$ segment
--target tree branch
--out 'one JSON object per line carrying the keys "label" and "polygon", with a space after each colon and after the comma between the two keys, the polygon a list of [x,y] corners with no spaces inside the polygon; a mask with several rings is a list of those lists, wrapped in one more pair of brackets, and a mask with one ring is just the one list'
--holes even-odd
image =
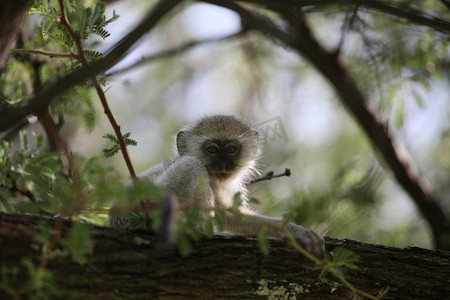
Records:
{"label": "tree branch", "polygon": [[[341,100],[363,128],[369,138],[382,155],[387,164],[394,174],[397,180],[403,187],[432,227],[436,248],[450,249],[450,240],[443,238],[445,233],[449,231],[450,224],[449,220],[436,200],[430,188],[412,167],[399,142],[389,134],[389,129],[377,116],[367,104],[368,102],[340,59],[332,53],[326,50],[316,39],[306,23],[301,17],[292,14],[288,18],[294,23],[291,28],[292,32],[288,32],[279,28],[271,21],[264,16],[254,11],[249,10],[232,1],[207,0],[206,2],[231,9],[239,14],[249,26],[268,34],[286,44],[308,59],[323,76],[328,79],[340,96]],[[293,10],[287,10],[288,15]]]}
{"label": "tree branch", "polygon": [[22,101],[18,105],[3,107],[0,111],[0,132],[12,126],[27,116],[45,108],[52,101],[54,97],[60,94],[74,86],[83,82],[93,76],[105,71],[120,61],[130,48],[146,33],[152,29],[163,17],[183,0],[161,0],[147,15],[134,30],[129,33],[112,47],[105,54],[102,58],[96,61],[91,64],[73,72],[65,76],[40,94],[31,99]]}
{"label": "tree branch", "polygon": [[190,41],[186,43],[176,47],[170,49],[162,50],[161,52],[141,58],[140,60],[122,68],[114,71],[105,73],[105,76],[114,76],[131,70],[144,64],[152,62],[159,59],[169,58],[186,52],[196,47],[207,44],[230,40],[241,36],[247,31],[244,30],[225,36],[217,38],[209,38],[202,40],[194,41]]}
{"label": "tree branch", "polygon": [[48,56],[46,57],[52,58],[56,57],[57,58],[66,58],[79,59],[79,56],[73,53],[58,53],[34,49],[13,49],[12,48],[11,53],[16,54],[30,54]]}
{"label": "tree branch", "polygon": [[15,45],[21,26],[22,22],[26,15],[31,2],[33,2],[29,0],[18,0],[14,1],[0,1],[0,73],[2,72],[6,64],[9,57],[10,51]]}
{"label": "tree branch", "polygon": [[284,172],[279,174],[274,174],[273,170],[269,172],[265,175],[261,177],[255,179],[248,183],[249,185],[258,182],[268,180],[275,178],[287,176],[288,178],[291,174],[291,170],[286,168]]}
{"label": "tree branch", "polygon": [[[157,235],[145,230],[119,230],[93,226],[91,232],[93,253],[86,256],[86,265],[79,265],[68,256],[61,255],[65,251],[56,251],[47,262],[46,267],[53,275],[54,281],[61,289],[63,299],[126,299],[130,298],[179,299],[262,299],[272,297],[278,299],[352,299],[355,295],[341,283],[331,277],[319,280],[319,271],[313,269],[314,264],[301,255],[287,243],[278,239],[270,239],[270,255],[263,256],[257,245],[256,239],[239,236],[216,236],[210,239],[203,238],[195,242],[193,253],[187,257],[181,257],[174,248],[160,250],[156,247]],[[450,252],[428,250],[415,247],[403,249],[362,243],[356,241],[326,238],[327,250],[343,247],[352,251],[359,256],[358,270],[348,270],[346,278],[353,286],[371,295],[387,292],[382,299],[396,299],[409,300],[421,298],[437,300],[450,293]],[[42,228],[55,228],[60,234],[61,240],[65,239],[73,227],[73,223],[61,218],[56,219],[26,215],[12,215],[0,213],[0,245],[6,245],[0,252],[0,264],[5,275],[14,268],[18,271],[6,281],[0,281],[0,298],[9,299],[8,295],[21,291],[20,298],[26,298],[23,287],[30,283],[32,273],[26,270],[21,263],[25,257],[38,264],[42,264],[44,251],[40,249],[36,237],[42,237]]]}
{"label": "tree branch", "polygon": [[243,0],[242,2],[252,3],[257,5],[261,5],[277,11],[285,9],[289,7],[297,7],[335,5],[339,6],[352,5],[376,10],[394,17],[407,20],[413,23],[426,26],[443,33],[450,33],[450,23],[449,21],[429,14],[420,10],[412,8],[410,2],[406,1],[403,5],[400,3],[394,3],[391,1],[369,0],[279,0],[275,1],[269,0]]}

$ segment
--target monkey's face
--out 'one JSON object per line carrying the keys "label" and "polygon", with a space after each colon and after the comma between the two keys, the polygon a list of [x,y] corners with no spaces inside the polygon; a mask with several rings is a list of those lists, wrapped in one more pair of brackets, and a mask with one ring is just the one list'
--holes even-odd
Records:
{"label": "monkey's face", "polygon": [[202,146],[203,151],[208,160],[206,167],[210,175],[216,178],[221,181],[224,181],[230,178],[236,170],[240,156],[241,156],[242,145],[236,140],[207,140]]}

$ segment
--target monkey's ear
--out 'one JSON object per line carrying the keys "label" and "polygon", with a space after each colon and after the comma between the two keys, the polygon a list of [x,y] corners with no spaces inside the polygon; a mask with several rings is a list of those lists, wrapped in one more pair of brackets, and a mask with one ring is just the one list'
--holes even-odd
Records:
{"label": "monkey's ear", "polygon": [[180,156],[181,156],[187,152],[187,147],[186,132],[182,130],[180,131],[179,131],[176,138],[176,142],[177,150]]}

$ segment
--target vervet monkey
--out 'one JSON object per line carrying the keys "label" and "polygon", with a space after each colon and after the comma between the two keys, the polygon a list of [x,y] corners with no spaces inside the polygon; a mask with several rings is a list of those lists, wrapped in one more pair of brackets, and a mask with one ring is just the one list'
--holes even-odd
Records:
{"label": "vervet monkey", "polygon": [[[206,208],[211,207],[228,209],[233,206],[235,194],[239,193],[243,204],[238,208],[241,213],[251,215],[253,219],[241,218],[237,219],[231,212],[226,214],[224,228],[228,232],[251,236],[257,236],[263,229],[263,223],[283,224],[281,219],[264,216],[259,214],[249,206],[246,186],[255,175],[259,174],[256,168],[256,164],[263,151],[263,136],[255,127],[234,116],[220,115],[215,115],[202,118],[192,126],[186,127],[177,133],[176,142],[177,155],[174,160],[161,163],[141,173],[138,177],[145,180],[149,180],[171,193],[176,195],[179,203],[194,203]],[[312,230],[292,223],[287,223],[287,228],[301,246],[310,253],[321,258],[325,253],[324,240],[319,234]],[[126,227],[126,221],[120,216],[109,216],[108,225],[115,227]],[[261,223],[254,220],[259,219]],[[280,231],[277,235],[281,236]]]}

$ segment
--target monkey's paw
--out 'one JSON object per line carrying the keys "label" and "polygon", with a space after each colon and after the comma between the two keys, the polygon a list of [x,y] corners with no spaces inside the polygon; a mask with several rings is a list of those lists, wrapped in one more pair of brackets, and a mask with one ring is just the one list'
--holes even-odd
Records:
{"label": "monkey's paw", "polygon": [[308,252],[313,255],[319,258],[324,257],[325,253],[325,243],[323,237],[313,230],[292,223],[288,223],[286,227],[300,245],[302,247]]}

